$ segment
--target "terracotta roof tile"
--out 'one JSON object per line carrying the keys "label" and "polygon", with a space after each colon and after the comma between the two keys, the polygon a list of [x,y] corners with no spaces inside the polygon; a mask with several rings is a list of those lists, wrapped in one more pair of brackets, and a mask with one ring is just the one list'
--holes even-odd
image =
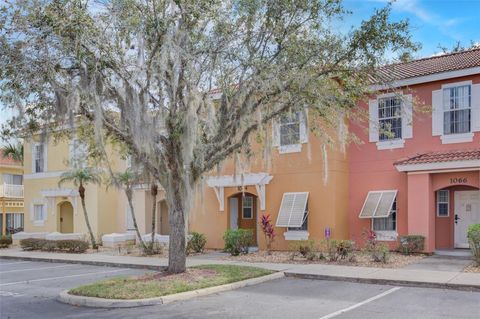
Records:
{"label": "terracotta roof tile", "polygon": [[383,79],[394,80],[402,80],[414,77],[424,76],[439,73],[464,69],[480,66],[480,48],[476,48],[459,52],[441,55],[427,58],[419,59],[407,62],[388,65],[381,68],[377,71],[379,76]]}
{"label": "terracotta roof tile", "polygon": [[415,155],[411,157],[397,161],[393,165],[401,165],[424,164],[431,163],[448,162],[463,161],[476,160],[480,160],[480,148],[477,149],[463,150],[448,151],[438,152],[429,152]]}
{"label": "terracotta roof tile", "polygon": [[22,163],[14,160],[11,156],[5,157],[3,155],[3,151],[0,147],[0,165],[18,166],[22,166]]}

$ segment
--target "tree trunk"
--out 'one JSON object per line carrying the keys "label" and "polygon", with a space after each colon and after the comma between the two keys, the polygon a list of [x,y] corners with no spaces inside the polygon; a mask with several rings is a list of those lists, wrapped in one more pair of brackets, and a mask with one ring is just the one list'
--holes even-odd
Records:
{"label": "tree trunk", "polygon": [[79,193],[81,198],[81,202],[84,214],[85,221],[90,235],[91,243],[93,249],[97,249],[97,246],[94,234],[93,233],[89,220],[85,204],[85,189],[82,184],[79,187]]}
{"label": "tree trunk", "polygon": [[144,252],[147,252],[148,249],[143,240],[139,231],[137,223],[133,205],[132,200],[132,190],[130,189],[126,189],[125,191],[130,209],[133,222],[136,233],[141,245]]}
{"label": "tree trunk", "polygon": [[158,187],[156,184],[152,184],[151,187],[151,194],[153,198],[152,211],[152,231],[151,235],[150,252],[152,254],[154,254],[155,233],[156,223],[156,211],[157,203],[156,199],[158,192]]}
{"label": "tree trunk", "polygon": [[172,273],[180,273],[185,272],[186,268],[186,229],[185,208],[184,204],[187,199],[180,196],[178,190],[174,194],[174,198],[172,202],[169,202],[169,219],[170,229],[169,252],[169,258],[168,271]]}

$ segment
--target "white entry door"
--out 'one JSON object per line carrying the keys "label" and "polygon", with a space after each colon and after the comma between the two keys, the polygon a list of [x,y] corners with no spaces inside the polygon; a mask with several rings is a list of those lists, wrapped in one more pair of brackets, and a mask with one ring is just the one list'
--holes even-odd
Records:
{"label": "white entry door", "polygon": [[467,230],[469,225],[477,223],[480,223],[480,191],[455,191],[455,212],[456,216],[454,216],[455,221],[454,224],[454,230],[455,248],[469,248],[467,236]]}
{"label": "white entry door", "polygon": [[238,199],[237,197],[233,197],[229,199],[230,220],[230,229],[238,229],[238,214],[239,206]]}

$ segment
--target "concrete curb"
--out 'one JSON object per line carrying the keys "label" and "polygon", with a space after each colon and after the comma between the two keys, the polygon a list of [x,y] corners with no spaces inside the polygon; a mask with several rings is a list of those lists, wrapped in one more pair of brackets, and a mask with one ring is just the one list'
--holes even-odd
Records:
{"label": "concrete curb", "polygon": [[442,283],[436,282],[428,282],[414,281],[391,279],[365,278],[354,277],[340,276],[326,275],[314,274],[309,274],[290,272],[285,272],[285,277],[290,277],[304,279],[338,281],[358,283],[401,286],[409,287],[430,288],[447,289],[464,291],[475,292],[480,292],[480,286],[467,285],[463,284]]}
{"label": "concrete curb", "polygon": [[66,259],[50,258],[40,257],[8,256],[4,256],[0,255],[0,259],[13,260],[35,261],[44,262],[58,263],[77,264],[100,266],[116,267],[123,268],[142,269],[159,271],[164,270],[168,267],[167,266],[153,265],[136,264],[126,263],[113,262],[103,261],[94,261],[80,260]]}
{"label": "concrete curb", "polygon": [[68,294],[68,290],[62,291],[56,299],[60,302],[76,306],[92,307],[97,308],[128,308],[146,306],[165,304],[177,301],[186,300],[194,298],[232,290],[258,284],[272,280],[283,278],[285,276],[283,272],[277,272],[272,274],[260,277],[245,280],[219,286],[205,288],[181,293],[159,297],[142,299],[121,300],[115,299],[108,299],[92,297],[77,296]]}

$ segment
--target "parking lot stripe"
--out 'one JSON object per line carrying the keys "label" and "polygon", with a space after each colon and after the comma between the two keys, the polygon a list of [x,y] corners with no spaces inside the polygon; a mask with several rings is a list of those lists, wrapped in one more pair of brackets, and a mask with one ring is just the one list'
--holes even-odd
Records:
{"label": "parking lot stripe", "polygon": [[24,261],[22,262],[5,263],[0,263],[0,266],[9,265],[21,264],[26,263],[33,263],[30,261]]}
{"label": "parking lot stripe", "polygon": [[6,286],[19,284],[23,284],[27,283],[45,281],[52,280],[69,278],[76,277],[92,275],[103,274],[121,272],[128,271],[131,269],[118,269],[120,270],[116,270],[97,272],[80,274],[64,276],[54,277],[45,278],[28,280],[0,284],[0,286]]}
{"label": "parking lot stripe", "polygon": [[16,272],[38,270],[50,269],[59,268],[70,267],[74,266],[78,266],[79,265],[70,264],[70,265],[52,266],[48,267],[36,268],[20,269],[4,271],[0,271],[0,274],[10,273],[12,272]]}
{"label": "parking lot stripe", "polygon": [[402,288],[403,287],[395,287],[393,288],[388,290],[375,296],[358,303],[346,308],[340,310],[320,318],[318,319],[328,319],[333,318],[339,315],[357,308],[362,306],[373,301],[377,300],[390,294]]}

